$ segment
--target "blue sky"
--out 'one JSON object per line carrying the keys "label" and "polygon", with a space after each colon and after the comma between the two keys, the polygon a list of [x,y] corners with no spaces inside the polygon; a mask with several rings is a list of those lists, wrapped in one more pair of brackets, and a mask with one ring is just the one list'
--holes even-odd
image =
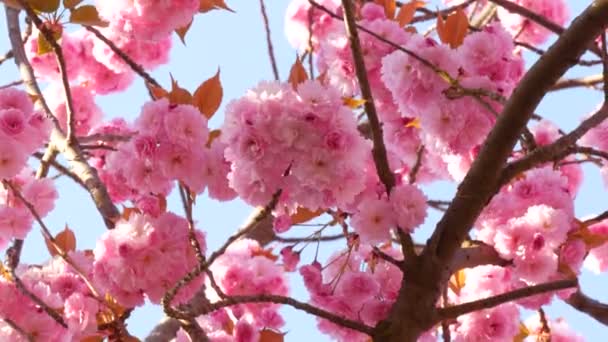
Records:
{"label": "blue sky", "polygon": [[[153,71],[153,76],[164,85],[169,86],[169,72],[184,87],[193,90],[204,80],[214,75],[220,66],[225,99],[218,115],[211,120],[210,126],[215,129],[222,124],[222,107],[231,99],[238,97],[260,81],[272,79],[258,1],[250,0],[226,0],[236,13],[219,11],[197,16],[187,38],[185,47],[175,38],[170,64]],[[57,233],[66,223],[77,232],[78,248],[93,248],[96,240],[104,231],[104,226],[86,193],[79,186],[59,178],[57,185],[61,197],[55,210],[44,221]],[[221,203],[209,200],[203,195],[196,204],[195,215],[199,227],[206,231],[210,249],[215,249],[245,220],[251,209],[240,201]],[[591,111],[601,100],[601,94],[586,89],[549,94],[537,112],[554,121],[564,129],[572,129],[580,120],[581,116]],[[98,98],[98,103],[104,110],[106,118],[123,117],[132,120],[148,97],[142,81],[138,80],[127,92]],[[281,78],[286,79],[296,53],[286,42],[283,32],[283,17],[288,0],[266,0]],[[585,167],[586,179],[576,203],[577,216],[581,217],[604,211],[607,207],[606,194],[597,169]],[[590,341],[602,340],[608,329],[561,303],[555,303],[547,311],[551,318],[566,317],[571,325]],[[287,341],[329,340],[316,331],[314,318],[285,308]],[[162,316],[161,308],[149,306],[135,310],[128,322],[130,331],[142,338]],[[24,262],[41,263],[49,256],[36,227],[25,242]],[[597,276],[585,272],[582,277],[582,285],[585,292],[595,298],[608,302],[608,294],[605,290],[607,276]],[[455,188],[453,184],[441,183],[428,188],[430,197],[437,199],[449,199]],[[10,62],[0,66],[0,84],[5,84],[18,78],[14,65]],[[423,242],[440,216],[432,211],[423,228],[416,235],[417,241]],[[0,18],[0,54],[9,49],[3,14]],[[300,284],[299,276],[294,275],[292,282],[293,296],[304,300],[308,297]],[[580,13],[588,1],[568,1],[573,14]],[[181,215],[182,209],[175,195],[169,201],[169,209]],[[579,68],[571,71],[570,75],[591,74],[599,71]],[[338,247],[334,244],[321,247],[321,256],[326,256]],[[312,260],[313,249],[302,256],[305,263]],[[293,228],[300,236],[309,234],[303,228]]]}

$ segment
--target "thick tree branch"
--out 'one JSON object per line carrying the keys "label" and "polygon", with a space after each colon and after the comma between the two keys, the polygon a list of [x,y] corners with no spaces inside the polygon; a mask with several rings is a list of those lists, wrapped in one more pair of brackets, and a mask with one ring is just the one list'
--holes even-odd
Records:
{"label": "thick tree branch", "polygon": [[421,262],[411,271],[411,276],[405,275],[398,298],[387,319],[379,324],[376,328],[374,339],[393,342],[414,341],[436,321],[435,305],[448,278],[450,269],[449,264],[483,208],[499,188],[503,166],[509,157],[518,138],[537,106],[550,88],[580,57],[586,50],[588,45],[603,31],[608,23],[608,0],[596,0],[573,23],[569,29],[563,32],[555,44],[534,65],[523,78],[505,106],[494,127],[487,138],[480,152],[460,186],[451,204],[438,224],[427,246],[419,258]]}
{"label": "thick tree branch", "polygon": [[519,289],[491,297],[486,298],[450,307],[443,308],[438,310],[439,314],[440,320],[445,320],[454,319],[462,315],[481,310],[492,308],[502,304],[514,301],[543,293],[571,288],[578,285],[578,279],[566,279],[532,286]]}
{"label": "thick tree branch", "polygon": [[37,95],[47,117],[51,119],[55,126],[52,131],[50,140],[50,144],[54,144],[55,148],[64,155],[72,167],[73,173],[77,175],[89,192],[98,210],[104,219],[105,223],[108,228],[114,228],[114,223],[120,216],[119,212],[112,202],[106,188],[99,178],[97,171],[88,164],[78,144],[71,144],[65,137],[56,119],[50,110],[45,100],[35,79],[33,70],[27,59],[21,39],[19,25],[19,11],[6,6],[6,14],[9,36],[15,57],[14,59],[19,69],[25,85],[29,93]]}
{"label": "thick tree branch", "polygon": [[378,175],[385,187],[388,195],[395,184],[395,177],[390,168],[388,162],[386,149],[384,144],[381,124],[377,113],[368,78],[355,18],[354,8],[351,0],[342,0],[342,5],[344,12],[344,21],[347,34],[349,40],[357,78],[360,86],[362,97],[365,102],[364,107],[372,132],[373,147],[372,151]]}
{"label": "thick tree branch", "polygon": [[596,300],[589,297],[583,293],[580,290],[571,295],[566,301],[568,304],[579,311],[584,313],[601,323],[608,326],[608,305],[600,302]]}

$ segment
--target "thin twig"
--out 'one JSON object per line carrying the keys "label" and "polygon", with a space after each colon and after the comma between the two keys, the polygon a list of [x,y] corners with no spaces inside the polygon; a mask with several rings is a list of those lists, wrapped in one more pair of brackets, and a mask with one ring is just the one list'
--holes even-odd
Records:
{"label": "thin twig", "polygon": [[266,10],[266,8],[264,0],[259,0],[261,13],[263,19],[266,36],[267,45],[269,58],[271,65],[274,77],[276,81],[279,81],[280,79],[279,73],[275,56],[274,51],[271,35],[269,20]]}
{"label": "thin twig", "polygon": [[11,320],[7,318],[3,318],[2,320],[14,330],[16,331],[24,337],[29,342],[35,342],[34,338],[28,333]]}
{"label": "thin twig", "polygon": [[103,42],[119,57],[136,73],[141,77],[148,83],[158,88],[162,88],[159,82],[156,81],[149,73],[145,71],[143,67],[137,63],[129,56],[123,51],[119,48],[109,39],[103,35],[100,31],[95,28],[91,26],[84,26],[88,31],[94,34],[97,38]]}

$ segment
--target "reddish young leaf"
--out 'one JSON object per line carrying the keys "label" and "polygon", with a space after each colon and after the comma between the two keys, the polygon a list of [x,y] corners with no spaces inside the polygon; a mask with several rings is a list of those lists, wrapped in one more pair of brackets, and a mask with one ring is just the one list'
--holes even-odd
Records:
{"label": "reddish young leaf", "polygon": [[424,1],[417,0],[413,0],[409,2],[402,4],[395,20],[399,23],[400,27],[404,27],[410,23],[414,17],[416,9],[424,6]]}
{"label": "reddish young leaf", "polygon": [[96,7],[92,5],[85,5],[80,7],[79,7],[72,10],[70,16],[70,23],[79,24],[87,26],[108,26],[108,23],[102,20],[100,17]]}
{"label": "reddish young leaf", "polygon": [[200,2],[199,11],[200,13],[204,13],[217,9],[223,9],[234,13],[234,12],[231,8],[227,6],[224,0],[201,0]]}
{"label": "reddish young leaf", "polygon": [[306,222],[311,220],[323,214],[324,212],[325,211],[321,210],[312,211],[308,209],[303,207],[299,207],[296,213],[292,215],[291,216],[291,220],[292,224],[298,224]]}
{"label": "reddish young leaf", "polygon": [[171,76],[172,88],[168,95],[169,103],[177,105],[189,104],[189,105],[193,103],[193,98],[189,91],[179,86],[177,81]]}
{"label": "reddish young leaf", "polygon": [[208,140],[206,146],[207,147],[209,148],[214,140],[218,138],[221,134],[221,130],[217,129],[210,131]]}
{"label": "reddish young leaf", "polygon": [[72,9],[74,8],[78,5],[84,1],[82,0],[63,0],[63,6],[68,9]]}
{"label": "reddish young leaf", "polygon": [[260,331],[259,342],[283,342],[285,333],[281,333],[270,329],[264,329]]}
{"label": "reddish young leaf", "polygon": [[394,0],[375,0],[374,2],[379,5],[383,7],[384,9],[385,14],[388,19],[392,19],[395,17],[396,7],[396,1]]}
{"label": "reddish young leaf", "polygon": [[59,7],[61,1],[59,0],[28,0],[27,2],[35,11],[47,13],[52,13],[56,11]]}
{"label": "reddish young leaf", "polygon": [[62,251],[66,253],[72,251],[76,251],[76,238],[73,231],[69,229],[67,225],[66,225],[63,231],[56,235],[54,239],[55,239],[55,243],[60,250],[57,249],[50,240],[46,239],[45,240],[46,245],[49,252],[52,256],[60,255]]}
{"label": "reddish young leaf", "polygon": [[439,37],[442,42],[448,44],[452,48],[456,48],[462,44],[466,35],[468,32],[469,23],[467,15],[462,8],[458,8],[455,12],[451,14],[444,20],[442,16],[438,14],[437,23],[437,30]]}
{"label": "reddish young leaf", "polygon": [[296,60],[292,66],[290,72],[289,78],[288,80],[294,89],[296,89],[299,84],[309,79],[308,75],[298,56],[296,56]]}
{"label": "reddish young leaf", "polygon": [[205,117],[209,119],[216,113],[220,106],[223,96],[223,89],[220,78],[220,70],[219,67],[217,73],[212,77],[201,84],[194,93],[193,99],[193,103]]}
{"label": "reddish young leaf", "polygon": [[190,21],[190,23],[183,27],[179,28],[175,30],[176,34],[177,34],[184,45],[186,45],[185,38],[185,37],[187,33],[191,27],[193,21]]}

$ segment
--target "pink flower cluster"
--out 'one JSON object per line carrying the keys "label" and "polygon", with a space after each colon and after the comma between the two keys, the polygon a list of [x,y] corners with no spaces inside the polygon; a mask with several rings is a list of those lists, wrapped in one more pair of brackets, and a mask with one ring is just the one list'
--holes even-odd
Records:
{"label": "pink flower cluster", "polygon": [[[347,250],[337,253],[327,261],[325,267],[317,262],[300,267],[300,271],[307,289],[310,294],[310,303],[338,315],[352,320],[359,321],[369,326],[373,326],[388,315],[389,310],[396,299],[401,285],[402,273],[397,267],[379,258],[373,254],[369,247],[362,247],[357,250]],[[322,319],[318,319],[318,326],[321,331],[337,341],[362,342],[369,340],[368,336],[347,328],[341,327],[329,321]],[[402,258],[399,251],[389,246],[382,248],[384,252],[397,259]],[[421,342],[432,336],[433,332],[429,331],[421,337]]]}
{"label": "pink flower cluster", "polygon": [[348,205],[364,187],[365,162],[369,157],[370,147],[358,131],[353,113],[345,106],[339,92],[335,88],[323,85],[318,81],[308,81],[299,85],[296,92],[288,84],[262,83],[248,92],[246,96],[230,103],[227,108],[221,138],[227,145],[225,154],[232,167],[229,177],[231,187],[248,203],[254,205],[265,205],[277,190],[282,189],[281,203],[293,210],[299,206],[311,209]]}
{"label": "pink flower cluster", "polygon": [[[9,319],[25,332],[39,340],[50,341],[66,341],[80,340],[95,334],[97,330],[97,322],[96,315],[100,308],[100,304],[92,296],[80,275],[58,255],[43,266],[31,266],[21,265],[15,272],[26,288],[50,308],[58,311],[63,317],[67,325],[67,329],[58,324],[39,305],[34,302],[15,286],[14,282],[6,280],[4,277],[0,278],[0,316]],[[81,252],[73,252],[68,256],[86,276],[90,276],[92,268],[92,259]],[[28,341],[25,337],[2,320],[0,324],[0,339],[7,341]]]}
{"label": "pink flower cluster", "polygon": [[[122,306],[131,307],[143,305],[145,296],[152,302],[158,304],[165,293],[175,285],[185,274],[193,269],[197,262],[195,255],[188,238],[188,223],[185,219],[167,211],[156,218],[134,212],[128,219],[123,219],[117,223],[115,229],[108,231],[98,240],[95,250],[94,277],[95,283],[113,296]],[[175,303],[188,300],[202,283],[202,278],[199,277],[179,291]],[[204,254],[205,246],[205,240],[202,233],[197,232],[197,238]]]}
{"label": "pink flower cluster", "polygon": [[[256,241],[245,239],[233,243],[212,265],[210,269],[222,292],[230,296],[270,294],[284,296],[288,295],[289,291],[288,280],[281,266],[276,263],[276,257],[264,250]],[[202,316],[197,319],[213,341],[232,341],[231,336],[239,341],[258,341],[259,332],[264,329],[278,330],[284,325],[284,321],[279,311],[280,305],[269,303],[251,303],[234,305],[216,312],[212,315]],[[218,295],[208,284],[207,289],[207,296],[213,301],[220,300]],[[228,326],[234,327],[234,329],[226,330]]]}
{"label": "pink flower cluster", "polygon": [[97,7],[102,17],[110,22],[110,29],[124,35],[129,38],[134,38],[145,40],[159,41],[164,39],[176,29],[187,26],[192,21],[193,17],[199,10],[200,0],[192,0],[163,1],[133,0],[105,1],[101,0],[97,2]]}
{"label": "pink flower cluster", "polygon": [[[448,165],[448,169],[455,179],[461,178],[476,153],[476,149],[481,143],[495,122],[494,114],[474,98],[469,96],[458,96],[449,94],[454,90],[436,70],[402,51],[395,51],[382,60],[382,79],[392,95],[401,112],[420,119],[422,140],[430,153],[440,155]],[[523,73],[523,61],[521,57],[513,54],[514,47],[510,37],[498,24],[485,27],[483,31],[469,34],[459,48],[451,49],[428,38],[413,34],[404,46],[453,78],[463,87],[471,89],[480,89],[508,96],[514,88]],[[498,112],[500,107],[488,99],[485,100]]]}
{"label": "pink flower cluster", "polygon": [[411,233],[417,227],[423,223],[426,216],[427,205],[425,196],[422,191],[415,186],[407,184],[403,184],[393,188],[388,199],[385,193],[379,196],[366,196],[358,203],[357,208],[351,219],[351,224],[363,242],[374,244],[389,241],[391,237],[390,230],[398,227],[407,233]]}
{"label": "pink flower cluster", "polygon": [[[552,32],[541,25],[530,20],[525,17],[510,11],[498,5],[497,10],[497,16],[500,21],[514,38],[518,41],[534,45],[542,44],[546,41]],[[565,0],[509,0],[512,2],[542,17],[551,22],[561,26],[565,25],[569,17],[569,10]],[[464,3],[464,0],[443,0],[446,5],[453,6]],[[477,7],[473,6],[469,6],[469,10],[473,8],[478,8],[476,14],[480,13],[483,6]],[[479,1],[482,5],[488,5],[487,0]]]}
{"label": "pink flower cluster", "polygon": [[27,160],[31,154],[41,147],[48,138],[50,131],[49,122],[39,112],[35,111],[31,100],[25,92],[14,88],[0,89],[0,179],[8,179],[14,177],[25,167]]}
{"label": "pink flower cluster", "polygon": [[116,121],[96,128],[94,132],[132,136],[128,142],[117,144],[117,152],[97,154],[94,164],[100,169],[100,176],[105,183],[114,201],[119,202],[129,199],[135,202],[149,202],[145,198],[151,194],[168,195],[173,186],[174,179],[183,182],[191,190],[199,194],[208,187],[210,196],[220,200],[234,199],[235,194],[228,186],[227,176],[229,165],[223,156],[224,145],[216,138],[208,148],[209,132],[206,118],[192,105],[172,105],[165,99],[146,103],[132,129],[123,121]]}
{"label": "pink flower cluster", "polygon": [[[285,16],[285,32],[288,40],[291,45],[299,50],[305,50],[309,48],[309,37],[312,43],[312,47],[315,51],[319,44],[327,39],[341,23],[337,22],[328,14],[312,6],[308,0],[292,0],[288,5]],[[341,12],[337,10],[341,7],[339,0],[322,0],[317,2],[326,8],[336,13]],[[312,37],[309,29],[309,27],[312,32]]]}
{"label": "pink flower cluster", "polygon": [[[32,225],[34,221],[34,217],[23,201],[10,189],[0,186],[0,248],[4,247],[7,242],[14,238],[19,239],[24,239],[31,229]],[[45,217],[54,207],[54,203],[58,195],[51,180],[47,179],[35,179],[32,171],[28,168],[24,168],[18,175],[10,179],[12,186],[16,188],[26,201],[32,204],[37,214],[41,217]]]}
{"label": "pink flower cluster", "polygon": [[[494,198],[486,208],[478,220],[477,238],[493,246],[501,256],[507,260],[512,260],[514,265],[514,278],[529,284],[535,284],[550,280],[557,276],[560,250],[560,246],[567,241],[569,232],[577,227],[574,223],[573,198],[569,191],[567,178],[562,175],[559,170],[553,170],[549,167],[530,170],[521,179],[504,187]],[[583,259],[569,261],[580,266]],[[580,258],[584,256],[574,252]]]}

